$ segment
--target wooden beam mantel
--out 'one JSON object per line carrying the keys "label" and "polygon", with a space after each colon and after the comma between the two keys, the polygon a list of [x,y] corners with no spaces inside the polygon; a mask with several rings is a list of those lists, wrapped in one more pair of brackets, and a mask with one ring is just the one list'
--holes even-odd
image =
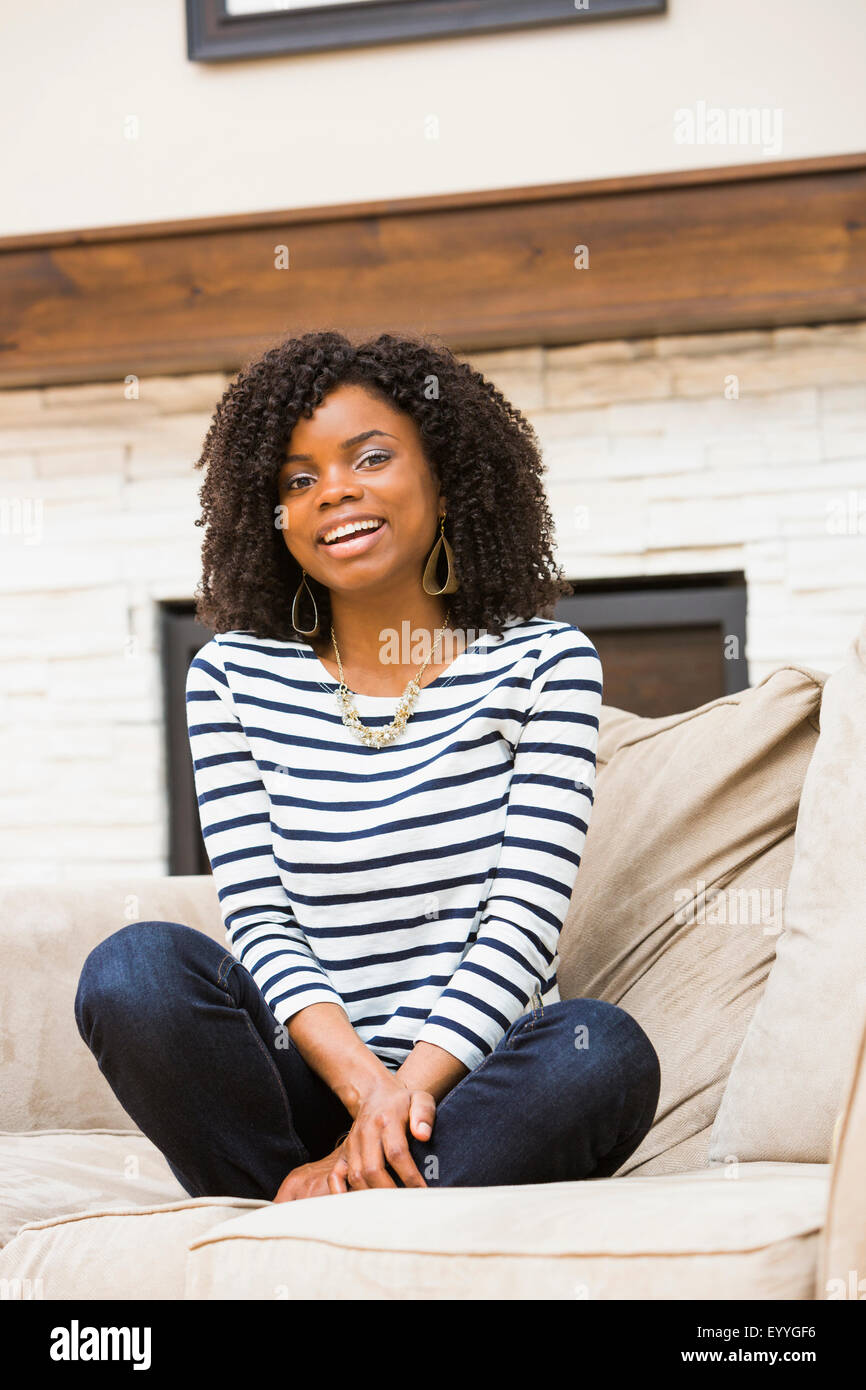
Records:
{"label": "wooden beam mantel", "polygon": [[0,238],[0,387],[120,379],[128,375],[235,369],[280,337],[323,327],[356,335],[383,331],[436,333],[456,351],[847,320],[866,317],[866,154],[828,158],[221,217]]}

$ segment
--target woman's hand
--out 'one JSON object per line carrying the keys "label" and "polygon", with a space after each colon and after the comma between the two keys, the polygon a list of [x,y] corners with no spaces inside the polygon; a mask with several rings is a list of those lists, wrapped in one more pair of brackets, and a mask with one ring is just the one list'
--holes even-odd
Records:
{"label": "woman's hand", "polygon": [[408,1187],[427,1187],[413,1160],[408,1146],[407,1129],[415,1138],[425,1141],[431,1137],[437,1104],[431,1094],[420,1090],[410,1091],[402,1083],[389,1081],[370,1090],[361,1100],[352,1128],[331,1154],[293,1169],[283,1181],[273,1201],[280,1202],[367,1188],[397,1186],[385,1167],[386,1161]]}
{"label": "woman's hand", "polygon": [[290,1172],[281,1185],[274,1199],[276,1203],[346,1191],[345,1178],[348,1168],[343,1152],[343,1146],[341,1143],[332,1153],[319,1160],[299,1166]]}
{"label": "woman's hand", "polygon": [[347,1167],[345,1181],[352,1190],[397,1186],[385,1167],[386,1161],[407,1187],[426,1187],[426,1183],[412,1158],[407,1139],[407,1130],[416,1139],[427,1141],[432,1136],[437,1102],[428,1091],[408,1089],[401,1081],[389,1079],[375,1086],[363,1096],[352,1127],[341,1147]]}

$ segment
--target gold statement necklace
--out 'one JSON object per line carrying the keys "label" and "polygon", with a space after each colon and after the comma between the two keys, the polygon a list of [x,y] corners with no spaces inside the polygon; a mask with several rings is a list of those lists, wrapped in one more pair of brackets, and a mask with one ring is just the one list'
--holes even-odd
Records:
{"label": "gold statement necklace", "polygon": [[379,748],[390,743],[403,733],[407,721],[412,713],[421,689],[420,680],[427,667],[432,661],[448,623],[450,608],[432,646],[430,655],[407,686],[398,703],[394,719],[391,724],[380,729],[371,729],[364,725],[350,699],[351,693],[344,680],[340,657],[333,626],[330,630],[340,677],[337,699],[341,710],[342,723],[356,734],[366,746]]}

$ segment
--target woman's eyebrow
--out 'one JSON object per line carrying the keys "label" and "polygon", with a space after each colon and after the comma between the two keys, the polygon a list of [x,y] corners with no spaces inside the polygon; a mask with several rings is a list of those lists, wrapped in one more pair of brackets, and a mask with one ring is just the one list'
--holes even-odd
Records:
{"label": "woman's eyebrow", "polygon": [[[346,440],[339,446],[341,450],[347,450],[371,437],[379,435],[396,439],[397,437],[385,432],[374,428]],[[292,454],[286,456],[285,463],[300,462],[312,462],[312,456],[307,454]]]}

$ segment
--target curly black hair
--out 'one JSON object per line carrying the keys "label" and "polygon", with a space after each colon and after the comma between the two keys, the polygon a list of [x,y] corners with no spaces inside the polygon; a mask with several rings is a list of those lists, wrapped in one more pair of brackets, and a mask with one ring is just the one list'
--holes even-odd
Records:
{"label": "curly black hair", "polygon": [[[275,519],[278,507],[277,480],[296,421],[310,416],[330,391],[343,384],[359,385],[413,418],[438,484],[447,497],[446,535],[453,548],[460,588],[449,598],[451,627],[481,629],[499,637],[507,617],[551,616],[558,596],[574,592],[554,560],[552,520],[541,480],[543,468],[537,436],[531,424],[484,376],[433,337],[384,335],[356,344],[334,330],[287,338],[241,369],[220,399],[195,468],[208,468],[199,493],[202,515],[195,525],[207,527],[202,549],[202,578],[195,594],[197,619],[215,632],[245,630],[262,639],[304,640],[291,623],[292,600],[302,577],[300,566],[288,550]],[[332,621],[328,589],[308,575],[325,633]]]}

